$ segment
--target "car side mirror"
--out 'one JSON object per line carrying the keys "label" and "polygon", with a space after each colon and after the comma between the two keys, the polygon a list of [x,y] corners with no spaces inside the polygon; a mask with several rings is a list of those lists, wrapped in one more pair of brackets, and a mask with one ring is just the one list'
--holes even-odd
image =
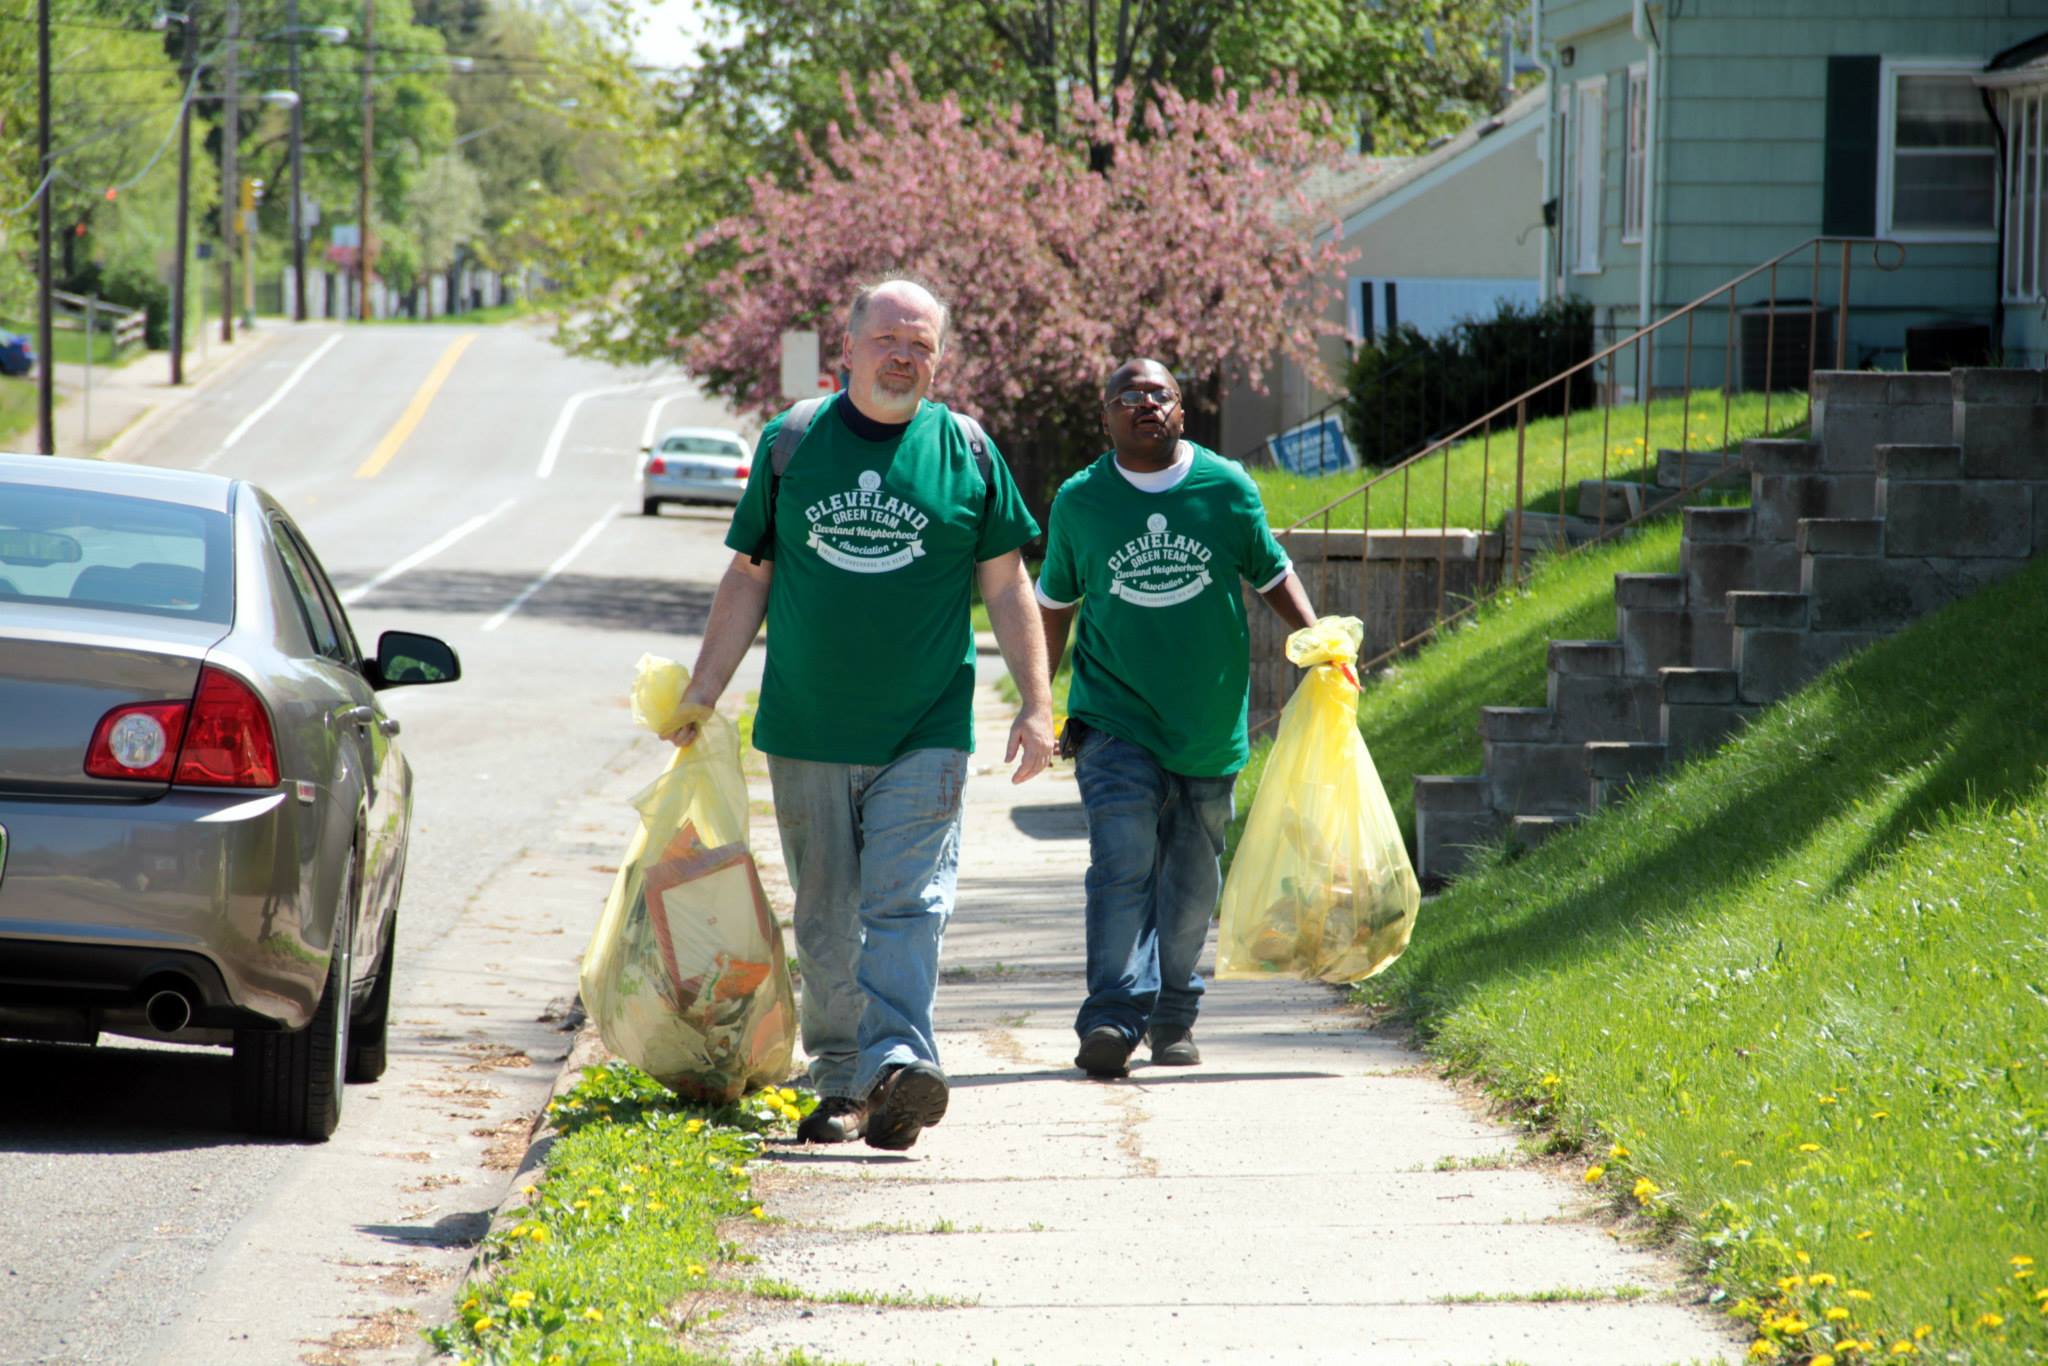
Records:
{"label": "car side mirror", "polygon": [[389,630],[380,635],[376,660],[372,664],[370,683],[378,689],[418,684],[453,682],[462,677],[459,659],[453,648],[439,638],[412,632]]}

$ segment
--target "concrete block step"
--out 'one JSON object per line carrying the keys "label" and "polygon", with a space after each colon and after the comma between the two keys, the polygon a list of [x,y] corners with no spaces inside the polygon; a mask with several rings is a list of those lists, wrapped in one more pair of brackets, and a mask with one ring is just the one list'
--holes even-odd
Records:
{"label": "concrete block step", "polygon": [[[1426,809],[1418,805],[1415,816],[1416,844],[1413,861],[1418,880],[1426,887],[1435,889],[1470,866],[1478,851],[1499,841],[1505,833],[1507,821],[1489,809],[1481,811],[1447,811]],[[1430,780],[1418,776],[1417,783]]]}
{"label": "concrete block step", "polygon": [[1577,484],[1575,510],[1580,518],[1613,524],[1632,521],[1667,496],[1667,492],[1654,484],[1616,480],[1581,480]]}
{"label": "concrete block step", "polygon": [[1661,573],[1617,573],[1615,577],[1615,596],[1617,607],[1624,609],[1679,610],[1685,605],[1683,576],[1677,574]]}
{"label": "concrete block step", "polygon": [[1589,777],[1595,780],[1624,781],[1646,778],[1661,772],[1666,762],[1666,748],[1662,742],[1637,742],[1595,741],[1585,744],[1585,761]]}
{"label": "concrete block step", "polygon": [[1805,474],[1799,475],[1751,473],[1752,538],[1759,542],[1795,542],[1800,520],[1808,518],[1866,518],[1877,515],[1876,505],[1878,482],[1874,474],[1867,472]]}
{"label": "concrete block step", "polygon": [[1742,628],[1761,628],[1783,631],[1803,631],[1808,625],[1810,597],[1803,593],[1752,591],[1735,591],[1726,595],[1725,601],[1730,625],[1737,629],[1738,651]]}
{"label": "concrete block step", "polygon": [[1617,640],[1551,640],[1548,646],[1548,668],[1554,674],[1617,676],[1622,672],[1622,647]]}
{"label": "concrete block step", "polygon": [[1813,439],[1822,447],[1821,469],[1832,472],[1875,472],[1877,448],[1892,443],[1940,443],[1955,440],[1956,409],[1952,388],[1940,374],[1905,374],[1873,376],[1857,381],[1844,380],[1825,392],[1816,381],[1810,427]]}
{"label": "concrete block step", "polygon": [[1681,667],[1661,669],[1658,674],[1663,705],[1724,705],[1738,700],[1738,680],[1734,669],[1718,668]]}
{"label": "concrete block step", "polygon": [[1417,812],[1468,814],[1491,812],[1487,800],[1489,790],[1485,778],[1479,775],[1416,775],[1414,779],[1414,807]]}
{"label": "concrete block step", "polygon": [[1887,477],[1879,490],[1879,510],[1883,518],[1883,554],[1911,558],[1998,559],[2029,556],[2037,540],[2034,488],[2026,482],[1997,479],[1907,480]]}
{"label": "concrete block step", "polygon": [[1723,482],[1748,469],[1747,462],[1740,452],[1699,451],[1684,451],[1666,448],[1659,450],[1655,475],[1656,486],[1667,492],[1684,487],[1697,487],[1710,482]]}
{"label": "concrete block step", "polygon": [[1510,821],[1509,842],[1513,847],[1523,850],[1533,849],[1553,836],[1579,823],[1583,817],[1578,815],[1517,815]]}
{"label": "concrete block step", "polygon": [[1810,475],[1822,472],[1821,447],[1818,442],[1783,438],[1749,438],[1742,443],[1742,453],[1752,473],[1762,475]]}
{"label": "concrete block step", "polygon": [[1651,677],[1580,675],[1551,673],[1548,682],[1548,699],[1557,716],[1556,737],[1566,741],[1620,740],[1633,741],[1657,739],[1661,696],[1658,680]]}
{"label": "concrete block step", "polygon": [[[1543,548],[1584,544],[1597,540],[1604,530],[1598,521],[1582,517],[1525,511],[1521,514],[1520,545],[1524,558]],[[1510,514],[1503,519],[1500,530],[1504,546],[1513,547],[1516,533],[1514,516]]]}
{"label": "concrete block step", "polygon": [[1808,557],[1802,562],[1801,588],[1812,597],[1810,624],[1815,631],[1891,633],[1948,604],[1968,596],[2026,566],[2027,558],[1896,558],[1888,557]]}
{"label": "concrete block step", "polygon": [[1848,555],[1875,556],[1883,553],[1883,518],[1802,518],[1798,524],[1797,543],[1800,555]]}
{"label": "concrete block step", "polygon": [[1498,741],[1514,743],[1546,743],[1556,739],[1556,715],[1550,708],[1483,706],[1480,710],[1479,730],[1483,741]]}
{"label": "concrete block step", "polygon": [[1587,807],[1587,791],[1582,742],[1511,742],[1490,740],[1483,743],[1485,775],[1490,787],[1489,801],[1493,810],[1504,815],[1565,815],[1582,813]]}
{"label": "concrete block step", "polygon": [[1770,704],[1802,688],[1839,659],[1883,638],[1883,633],[1811,631],[1802,627],[1791,629],[1744,628],[1736,630],[1734,648],[1739,700],[1759,706]]}
{"label": "concrete block step", "polygon": [[1963,478],[1963,447],[1955,444],[1920,444],[1886,443],[1875,447],[1875,471],[1881,478],[1904,480],[1946,480]]}
{"label": "concrete block step", "polygon": [[1669,761],[1675,763],[1700,752],[1713,749],[1762,710],[1759,706],[1742,702],[1675,704],[1667,701],[1662,710],[1661,730]]}
{"label": "concrete block step", "polygon": [[1622,673],[1628,677],[1654,679],[1657,670],[1663,667],[1686,665],[1692,662],[1690,617],[1683,608],[1655,608],[1618,605],[1616,613],[1618,639],[1623,651]]}
{"label": "concrete block step", "polygon": [[1751,509],[1746,507],[1710,507],[1684,509],[1682,537],[1686,542],[1702,544],[1727,544],[1748,542],[1752,535]]}
{"label": "concrete block step", "polygon": [[1956,381],[1952,438],[1962,446],[1963,473],[1974,478],[2048,480],[2048,400],[2041,395],[2040,371],[1969,370],[1952,372]]}

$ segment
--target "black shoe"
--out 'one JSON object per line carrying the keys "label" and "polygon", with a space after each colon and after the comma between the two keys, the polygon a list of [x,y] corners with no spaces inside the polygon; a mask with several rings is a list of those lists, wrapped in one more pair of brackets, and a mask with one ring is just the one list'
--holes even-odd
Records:
{"label": "black shoe", "polygon": [[1091,1077],[1105,1079],[1125,1076],[1128,1072],[1128,1060],[1135,1047],[1135,1043],[1114,1026],[1102,1025],[1090,1029],[1082,1038],[1074,1063]]}
{"label": "black shoe", "polygon": [[1194,1066],[1202,1061],[1189,1026],[1169,1025],[1152,1027],[1148,1035],[1154,1065],[1177,1066]]}
{"label": "black shoe", "polygon": [[817,1107],[798,1125],[797,1138],[805,1143],[836,1143],[847,1142],[862,1136],[868,1119],[868,1107],[862,1102],[846,1097],[824,1097]]}
{"label": "black shoe", "polygon": [[919,1061],[886,1069],[869,1095],[865,1139],[869,1146],[898,1152],[913,1147],[923,1128],[939,1123],[948,1108],[949,1088],[944,1074],[935,1064]]}

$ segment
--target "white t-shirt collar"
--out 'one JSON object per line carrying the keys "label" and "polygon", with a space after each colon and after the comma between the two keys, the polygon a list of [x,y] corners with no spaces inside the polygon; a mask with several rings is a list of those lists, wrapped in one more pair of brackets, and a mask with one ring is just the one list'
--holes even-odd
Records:
{"label": "white t-shirt collar", "polygon": [[1146,472],[1133,471],[1123,466],[1112,452],[1112,462],[1118,474],[1141,492],[1156,493],[1171,490],[1184,480],[1191,471],[1194,451],[1190,443],[1183,440],[1178,442],[1174,462],[1162,470]]}

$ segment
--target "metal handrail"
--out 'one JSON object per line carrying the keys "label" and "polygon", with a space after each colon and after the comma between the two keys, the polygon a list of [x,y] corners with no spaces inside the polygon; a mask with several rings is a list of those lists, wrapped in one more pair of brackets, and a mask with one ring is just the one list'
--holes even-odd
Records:
{"label": "metal handrail", "polygon": [[[1516,448],[1514,505],[1503,526],[1510,534],[1509,567],[1489,590],[1448,615],[1444,611],[1446,538],[1439,536],[1436,610],[1430,623],[1411,636],[1405,629],[1405,593],[1396,592],[1395,645],[1359,662],[1362,668],[1376,667],[1474,610],[1485,597],[1522,578],[1524,495],[1530,401],[1556,385],[1567,384],[1636,346],[1643,414],[1643,443],[1648,454],[1657,334],[1682,322],[1685,326],[1682,457],[1689,450],[1694,320],[1702,309],[1725,296],[1728,314],[1723,381],[1723,450],[1728,444],[1734,355],[1736,290],[1761,276],[1768,277],[1769,318],[1766,325],[1763,428],[1771,432],[1772,368],[1775,363],[1779,267],[1801,253],[1812,252],[1812,292],[1808,299],[1807,389],[1809,413],[1813,372],[1820,367],[1817,352],[1822,248],[1839,247],[1840,284],[1835,327],[1835,369],[1846,368],[1851,249],[1869,247],[1871,268],[1888,274],[1904,265],[1905,246],[1888,238],[1815,236],[1761,263],[1488,411],[1275,532],[1282,538],[1317,524],[1327,534],[1335,510],[1357,499],[1362,508],[1358,526],[1369,548],[1372,531],[1370,505],[1374,490],[1399,477],[1402,505],[1400,571],[1406,576],[1409,494],[1420,463],[1442,457],[1439,532],[1448,532],[1449,451],[1465,439],[1483,433],[1480,533],[1485,532],[1493,428],[1513,416]],[[1583,544],[1598,544],[1658,514],[1729,471],[1721,467],[1694,483],[1681,461],[1678,488],[1669,496],[1609,526],[1603,494],[1596,534]],[[1612,367],[1600,389],[1603,396],[1600,484],[1606,485],[1614,383]],[[1560,507],[1569,484],[1569,440],[1572,409],[1568,390],[1563,408],[1563,450],[1560,456]]]}

